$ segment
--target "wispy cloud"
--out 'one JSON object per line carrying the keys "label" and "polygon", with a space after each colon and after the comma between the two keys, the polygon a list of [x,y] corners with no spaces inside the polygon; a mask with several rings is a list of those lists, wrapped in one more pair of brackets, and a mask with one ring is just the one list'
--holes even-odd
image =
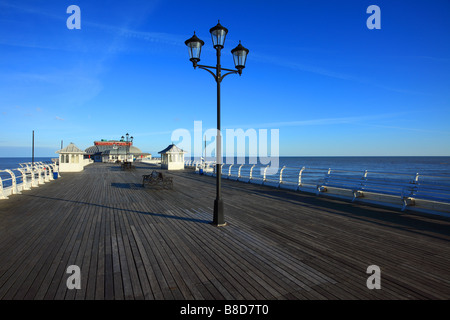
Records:
{"label": "wispy cloud", "polygon": [[339,72],[333,70],[329,68],[318,65],[310,64],[304,64],[292,61],[288,59],[283,59],[279,57],[273,57],[257,53],[252,53],[252,59],[265,63],[267,63],[290,69],[297,70],[304,72],[312,73],[326,77],[331,78],[348,81],[351,81],[372,86],[373,87],[377,87],[382,89],[399,93],[410,94],[420,94],[422,95],[426,93],[406,89],[389,86],[374,80],[368,77],[357,76],[352,74]]}
{"label": "wispy cloud", "polygon": [[410,131],[424,133],[428,133],[450,135],[450,131],[435,130],[423,129],[424,128],[409,127],[393,126],[377,124],[365,124],[365,126],[369,126],[383,128],[400,130],[405,131]]}
{"label": "wispy cloud", "polygon": [[[137,18],[135,14],[126,21],[118,25],[111,25],[99,23],[87,20],[83,16],[81,24],[82,30],[87,29],[94,28],[113,35],[116,39],[121,38],[132,38],[150,42],[162,43],[174,46],[184,46],[185,36],[161,32],[147,31],[142,31],[134,30],[128,27],[131,23],[136,24],[137,20],[144,19],[146,14],[144,8],[138,11],[142,18]],[[65,12],[58,14],[44,10],[39,7],[35,7],[23,4],[18,5],[10,2],[2,1],[0,7],[4,7],[16,10],[17,12],[26,13],[64,22],[65,22],[68,16]],[[0,44],[4,45],[55,50],[86,50],[83,48],[58,46],[53,44],[36,43],[35,41],[25,41],[12,37],[0,39]],[[121,47],[117,41],[113,41],[107,49],[108,52],[113,52],[120,51]],[[151,12],[157,6],[155,1],[147,5],[147,11]]]}
{"label": "wispy cloud", "polygon": [[63,121],[66,120],[58,116],[56,116],[55,119],[59,121]]}
{"label": "wispy cloud", "polygon": [[127,27],[114,26],[86,21],[83,20],[83,24],[88,26],[100,29],[113,34],[120,37],[129,38],[133,38],[151,42],[156,42],[163,43],[176,46],[184,46],[184,41],[185,36],[167,33],[159,32],[145,31],[141,31],[133,30]]}
{"label": "wispy cloud", "polygon": [[[83,68],[75,67],[70,70],[56,70],[49,72],[42,73],[32,72],[24,72],[4,73],[0,74],[0,82],[12,88],[16,87],[20,87],[26,84],[33,84],[34,87],[39,88],[40,92],[50,97],[51,96],[54,101],[61,100],[65,101],[69,105],[73,103],[79,105],[91,99],[99,94],[103,88],[103,86],[99,78],[101,68],[92,63],[91,68]],[[30,96],[33,93],[29,92]]]}
{"label": "wispy cloud", "polygon": [[308,64],[303,64],[278,57],[274,57],[257,53],[252,53],[252,59],[262,62],[268,63],[279,66],[288,68],[317,74],[329,77],[346,80],[361,81],[361,79],[353,75],[344,73],[336,72],[330,69],[319,66]]}
{"label": "wispy cloud", "polygon": [[321,118],[315,119],[292,121],[270,122],[265,123],[253,124],[246,124],[246,125],[227,127],[230,128],[276,128],[294,126],[321,126],[325,125],[348,124],[357,124],[366,123],[367,121],[371,121],[398,117],[405,113],[388,113],[390,114],[367,115],[348,117]]}
{"label": "wispy cloud", "polygon": [[50,13],[47,11],[42,10],[39,6],[35,7],[24,4],[21,1],[19,6],[17,3],[13,3],[5,1],[1,1],[0,3],[0,7],[4,7],[8,8],[13,9],[22,13],[31,13],[31,14],[44,16],[48,18],[57,19],[59,20],[68,19],[63,16]]}

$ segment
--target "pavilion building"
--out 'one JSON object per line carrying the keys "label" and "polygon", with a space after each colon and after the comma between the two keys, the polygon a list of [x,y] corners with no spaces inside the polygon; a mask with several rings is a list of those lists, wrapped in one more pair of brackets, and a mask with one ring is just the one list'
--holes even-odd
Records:
{"label": "pavilion building", "polygon": [[151,154],[142,152],[139,148],[135,147],[131,141],[115,140],[107,140],[103,139],[99,141],[94,141],[94,146],[88,147],[85,151],[86,156],[94,160],[94,162],[118,162],[116,161],[125,162],[131,162],[139,158],[151,159]]}

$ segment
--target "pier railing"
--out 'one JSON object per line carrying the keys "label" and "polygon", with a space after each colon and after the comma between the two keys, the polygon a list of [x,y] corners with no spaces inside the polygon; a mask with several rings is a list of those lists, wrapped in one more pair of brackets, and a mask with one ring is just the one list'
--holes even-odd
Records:
{"label": "pier railing", "polygon": [[59,175],[58,170],[58,166],[56,163],[44,162],[29,162],[27,163],[20,163],[20,168],[0,170],[0,199],[8,199],[8,196],[15,194],[19,194],[24,190],[29,190],[33,187],[37,187],[42,184],[54,180],[55,175]]}
{"label": "pier railing", "polygon": [[[357,171],[337,169],[304,167],[299,168],[282,166],[275,174],[269,174],[270,170],[269,166],[242,164],[221,164],[221,170],[222,178],[292,190],[311,193],[321,196],[327,196],[347,199],[353,202],[364,202],[397,208],[402,211],[411,210],[438,214],[450,217],[450,176],[434,176],[416,173],[412,174],[370,171]],[[204,164],[199,161],[186,161],[185,166],[195,168],[197,172],[212,176],[216,176],[214,161]]]}

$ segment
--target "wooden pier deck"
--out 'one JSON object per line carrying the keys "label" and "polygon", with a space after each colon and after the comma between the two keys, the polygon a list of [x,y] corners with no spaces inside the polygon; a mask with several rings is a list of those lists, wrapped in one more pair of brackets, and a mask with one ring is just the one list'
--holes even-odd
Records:
{"label": "wooden pier deck", "polygon": [[[196,175],[192,171],[170,172],[174,180],[174,190],[141,188],[142,176],[153,170],[147,165],[138,163],[135,171],[123,171],[116,165],[95,163],[88,166],[81,173],[63,173],[60,179],[0,201],[0,300],[73,300],[147,299],[164,300],[209,300],[224,299],[263,300],[286,299],[302,300],[379,299],[388,300],[409,299],[450,299],[450,221],[335,200],[274,188],[223,180],[223,189],[227,226],[218,228],[211,225],[215,188],[215,178]],[[381,289],[369,290],[365,284],[369,275],[365,272],[371,264],[381,268]],[[69,265],[78,265],[81,271],[81,289],[68,289],[66,283],[70,274],[66,273]]]}

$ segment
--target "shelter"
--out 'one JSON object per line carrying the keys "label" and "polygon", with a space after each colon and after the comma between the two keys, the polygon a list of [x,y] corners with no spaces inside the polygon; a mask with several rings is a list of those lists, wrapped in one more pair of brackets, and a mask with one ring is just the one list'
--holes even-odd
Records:
{"label": "shelter", "polygon": [[181,149],[174,144],[173,143],[163,150],[157,153],[161,154],[161,167],[162,169],[173,170],[180,170],[184,169],[184,155],[186,152]]}
{"label": "shelter", "polygon": [[88,162],[84,161],[84,156],[85,152],[77,147],[76,145],[71,142],[68,146],[55,152],[59,154],[59,172],[78,172],[83,170],[86,163]]}

